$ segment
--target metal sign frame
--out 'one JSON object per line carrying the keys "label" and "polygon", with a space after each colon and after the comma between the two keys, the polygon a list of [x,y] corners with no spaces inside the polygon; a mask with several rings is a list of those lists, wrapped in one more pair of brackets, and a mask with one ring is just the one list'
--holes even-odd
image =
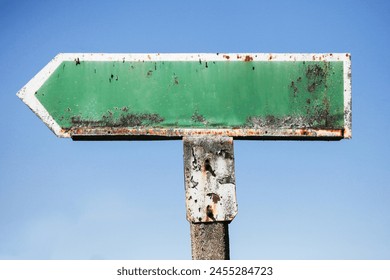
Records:
{"label": "metal sign frame", "polygon": [[[186,136],[209,135],[229,136],[235,139],[296,139],[311,140],[315,139],[336,140],[352,138],[351,66],[351,57],[349,53],[327,54],[300,54],[256,53],[246,54],[242,53],[236,54],[209,53],[197,54],[131,54],[85,53],[64,53],[58,55],[49,63],[17,93],[18,97],[23,100],[38,117],[59,137],[71,137],[75,140],[86,140],[115,138],[134,139],[179,139]],[[309,127],[305,125],[290,127],[277,127],[269,126],[267,121],[259,121],[251,127],[205,128],[193,127],[162,127],[140,126],[116,127],[87,125],[63,129],[39,101],[35,95],[63,62],[72,62],[77,65],[83,62],[143,62],[145,61],[160,62],[164,61],[202,62],[207,66],[207,62],[237,62],[241,61],[250,62],[306,62],[343,62],[343,77],[344,127],[335,129]],[[295,90],[294,82],[289,86]],[[292,119],[290,123],[296,121]]]}

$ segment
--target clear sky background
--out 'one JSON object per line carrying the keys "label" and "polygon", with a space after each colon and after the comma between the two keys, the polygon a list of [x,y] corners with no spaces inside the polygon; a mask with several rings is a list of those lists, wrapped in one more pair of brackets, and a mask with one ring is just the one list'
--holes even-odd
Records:
{"label": "clear sky background", "polygon": [[287,52],[324,53],[351,52],[352,59],[353,139],[336,142],[266,141],[234,141],[239,214],[230,225],[231,259],[390,259],[390,55],[390,1],[314,1],[127,1],[123,0],[101,1],[22,1],[10,0],[0,3],[0,259],[191,259],[189,224],[186,220],[183,166],[183,149],[181,141],[109,142],[74,142],[68,139],[59,139],[16,97],[16,93],[57,54],[63,52],[126,52],[130,53],[181,52],[267,52],[283,53]]}

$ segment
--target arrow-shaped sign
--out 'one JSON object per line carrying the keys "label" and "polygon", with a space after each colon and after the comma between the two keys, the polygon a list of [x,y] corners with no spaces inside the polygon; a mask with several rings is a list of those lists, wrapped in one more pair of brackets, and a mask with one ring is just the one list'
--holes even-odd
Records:
{"label": "arrow-shaped sign", "polygon": [[47,125],[57,136],[78,139],[85,137],[106,138],[120,137],[125,138],[149,138],[168,137],[177,138],[196,135],[223,135],[238,138],[253,137],[263,139],[311,139],[315,138],[333,140],[351,137],[351,67],[349,54],[163,54],[95,54],[59,54],[24,87],[17,94]]}

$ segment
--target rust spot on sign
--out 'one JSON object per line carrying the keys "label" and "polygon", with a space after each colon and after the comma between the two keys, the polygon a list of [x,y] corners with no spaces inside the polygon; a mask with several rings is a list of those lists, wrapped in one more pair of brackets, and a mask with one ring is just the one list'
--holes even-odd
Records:
{"label": "rust spot on sign", "polygon": [[244,61],[247,62],[253,61],[253,57],[248,55],[246,56],[245,57]]}
{"label": "rust spot on sign", "polygon": [[304,129],[300,129],[298,132],[299,134],[303,136],[307,136],[311,134],[310,133],[308,130]]}

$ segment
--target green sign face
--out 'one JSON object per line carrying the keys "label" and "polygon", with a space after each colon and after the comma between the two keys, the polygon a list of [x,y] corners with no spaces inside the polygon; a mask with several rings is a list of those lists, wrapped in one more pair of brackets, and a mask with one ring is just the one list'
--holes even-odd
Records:
{"label": "green sign face", "polygon": [[351,138],[351,113],[350,54],[148,54],[59,54],[17,94],[58,136],[77,139],[85,137],[104,138],[144,138],[167,137],[177,138],[190,135],[224,135],[239,138],[254,137],[264,139],[290,138],[309,139],[313,138],[338,139]]}

